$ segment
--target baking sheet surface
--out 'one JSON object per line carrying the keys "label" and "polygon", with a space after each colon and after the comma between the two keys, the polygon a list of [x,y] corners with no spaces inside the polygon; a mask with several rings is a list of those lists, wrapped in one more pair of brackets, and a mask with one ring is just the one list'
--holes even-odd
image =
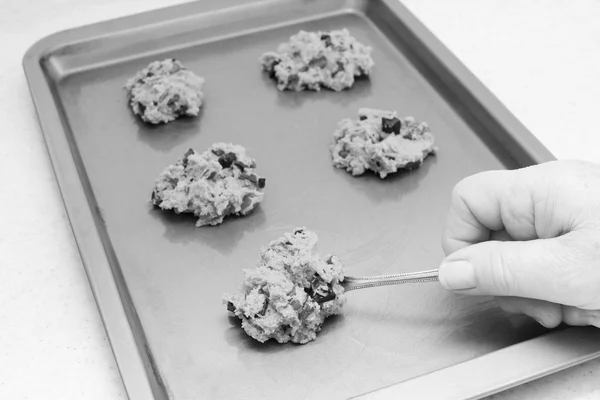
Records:
{"label": "baking sheet surface", "polygon": [[[316,341],[305,345],[258,343],[244,334],[236,320],[228,318],[221,293],[234,290],[243,278],[242,269],[254,267],[261,246],[300,225],[318,233],[320,252],[340,255],[349,275],[362,276],[435,269],[443,258],[440,237],[452,187],[463,177],[485,170],[518,167],[507,163],[506,149],[489,147],[464,119],[367,17],[350,12],[328,17],[113,63],[66,76],[55,82],[55,97],[90,184],[86,195],[95,199],[106,227],[105,241],[114,253],[114,263],[122,272],[157,370],[169,394],[175,399],[221,398],[306,399],[348,398],[477,357],[543,334],[545,329],[523,317],[503,314],[489,298],[469,298],[449,295],[436,283],[367,289],[349,293],[344,315],[328,319]],[[230,219],[218,227],[195,228],[193,218],[152,209],[148,199],[156,176],[190,147],[202,152],[213,143],[225,141],[243,145],[257,161],[259,174],[267,178],[264,203],[248,217]],[[382,180],[370,174],[356,178],[332,166],[328,146],[338,120],[348,117],[355,118],[360,107],[390,109],[429,123],[440,150],[418,169]],[[342,93],[326,92],[281,93],[260,69],[257,58],[300,30],[326,30],[346,28],[360,41],[372,46],[376,64],[371,79],[359,81],[353,89]],[[123,84],[151,61],[169,57],[180,59],[186,67],[206,79],[206,102],[199,117],[156,127],[143,124],[130,112]]]}

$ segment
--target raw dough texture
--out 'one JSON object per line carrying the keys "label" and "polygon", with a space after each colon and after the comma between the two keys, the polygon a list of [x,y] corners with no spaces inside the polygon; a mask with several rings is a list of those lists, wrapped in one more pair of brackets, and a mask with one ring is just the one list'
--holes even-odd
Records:
{"label": "raw dough texture", "polygon": [[174,59],[164,59],[166,60],[153,62],[127,82],[125,87],[129,94],[130,105],[134,113],[144,121],[151,124],[168,123],[182,116],[197,116],[203,101],[202,88],[205,80],[187,69],[178,61]]}
{"label": "raw dough texture", "polygon": [[371,170],[383,178],[402,169],[411,169],[418,168],[429,154],[434,154],[437,149],[434,145],[434,137],[426,123],[416,123],[413,117],[396,118],[396,112],[363,108],[359,112],[359,120],[345,119],[339,122],[338,128],[334,133],[334,139],[330,149],[332,154],[334,166],[346,170],[356,176]]}
{"label": "raw dough texture", "polygon": [[[272,338],[281,343],[291,342],[303,344],[315,339],[325,319],[329,316],[339,313],[346,300],[343,287],[339,284],[344,278],[344,267],[336,256],[321,257],[315,252],[318,239],[316,234],[303,228],[298,228],[271,242],[268,247],[261,252],[261,257],[255,270],[245,270],[245,279],[238,293],[225,295],[224,298],[230,315],[242,319],[242,327],[248,335],[263,343]],[[320,304],[316,301],[329,295],[336,295],[331,299]]]}
{"label": "raw dough texture", "polygon": [[271,77],[277,81],[277,88],[282,91],[286,90],[293,91],[313,90],[318,92],[322,87],[337,91],[341,91],[352,86],[356,77],[369,75],[374,65],[371,55],[372,49],[358,42],[346,29],[327,32],[311,32],[301,31],[290,38],[289,42],[281,44],[276,52],[268,52],[261,56],[260,61],[264,70],[270,73]]}
{"label": "raw dough texture", "polygon": [[217,225],[223,222],[224,218],[230,215],[247,215],[264,199],[262,190],[265,186],[265,178],[259,177],[255,172],[256,162],[247,156],[245,150],[242,146],[223,143],[216,143],[208,150],[201,154],[197,153],[192,149],[185,153],[184,157],[166,168],[157,179],[152,193],[151,200],[154,205],[164,210],[171,210],[177,213],[190,213],[199,218],[195,226]]}

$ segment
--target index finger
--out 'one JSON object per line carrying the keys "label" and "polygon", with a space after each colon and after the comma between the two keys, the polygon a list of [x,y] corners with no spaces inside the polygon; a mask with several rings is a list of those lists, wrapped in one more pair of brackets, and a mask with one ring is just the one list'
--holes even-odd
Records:
{"label": "index finger", "polygon": [[[451,206],[447,218],[442,239],[443,250],[448,255],[467,246],[489,240],[492,232],[506,229],[502,209],[507,207],[506,197],[514,194],[515,171],[503,170],[499,171],[489,171],[476,174],[462,180],[453,188]],[[530,211],[525,209],[525,213]],[[523,206],[528,207],[527,203]]]}

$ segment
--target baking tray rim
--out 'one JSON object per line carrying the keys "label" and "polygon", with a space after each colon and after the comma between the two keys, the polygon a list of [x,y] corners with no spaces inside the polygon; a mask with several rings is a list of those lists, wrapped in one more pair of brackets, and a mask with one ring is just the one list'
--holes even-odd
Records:
{"label": "baking tray rim", "polygon": [[[130,321],[135,310],[128,310],[124,303],[96,225],[98,217],[91,208],[74,156],[64,132],[63,123],[47,78],[41,63],[59,50],[73,44],[89,41],[100,36],[149,26],[167,20],[171,21],[191,15],[177,12],[188,7],[196,16],[234,6],[250,6],[274,2],[261,0],[201,0],[156,9],[61,31],[38,40],[26,52],[23,58],[23,66],[38,119],[71,228],[127,395],[132,400],[161,397],[168,398],[161,388],[161,378],[155,369],[148,349],[141,349]],[[492,365],[502,359],[503,369],[496,369],[495,387],[485,389],[471,380],[461,383],[462,396],[449,392],[435,394],[437,399],[476,399],[513,387],[600,356],[600,337],[592,327],[570,327],[503,348],[499,350],[354,397],[359,398],[377,398],[382,396],[399,395],[405,390],[416,391],[422,395],[428,390],[433,394],[438,385],[455,372],[477,364]],[[439,57],[444,60],[445,67],[468,89],[483,106],[502,122],[508,122],[512,128],[507,130],[519,144],[530,152],[532,158],[538,163],[556,159],[465,66],[398,0],[378,0],[387,6]],[[551,362],[538,360],[535,372],[526,366],[540,352],[537,345],[554,346],[566,342],[572,345]],[[349,8],[339,12],[360,12]],[[214,8],[205,10],[208,3]],[[290,3],[295,0],[281,0]],[[465,387],[468,382],[472,388]]]}

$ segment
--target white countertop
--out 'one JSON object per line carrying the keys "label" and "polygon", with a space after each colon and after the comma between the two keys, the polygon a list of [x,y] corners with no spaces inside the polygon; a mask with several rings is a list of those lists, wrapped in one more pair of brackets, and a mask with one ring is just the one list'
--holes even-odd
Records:
{"label": "white countertop", "polygon": [[[126,398],[106,336],[78,254],[37,122],[21,64],[23,54],[37,39],[60,30],[182,2],[170,0],[1,0],[0,25],[0,115],[3,127],[0,136],[0,180],[3,190],[0,209],[0,399],[114,400]],[[600,162],[600,130],[596,113],[600,111],[600,2],[595,0],[404,0],[406,4],[558,158],[578,158]],[[582,400],[600,398],[600,361],[593,361],[494,396],[499,400],[532,399]]]}

